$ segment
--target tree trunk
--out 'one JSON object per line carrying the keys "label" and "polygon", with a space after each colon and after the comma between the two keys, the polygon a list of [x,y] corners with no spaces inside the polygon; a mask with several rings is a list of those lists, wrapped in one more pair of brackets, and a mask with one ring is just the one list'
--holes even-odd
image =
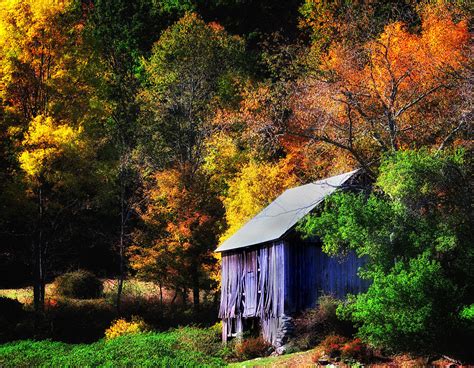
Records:
{"label": "tree trunk", "polygon": [[116,307],[117,312],[120,316],[121,308],[121,300],[122,296],[123,286],[125,275],[125,222],[125,192],[123,181],[121,184],[121,199],[120,197],[121,205],[121,221],[120,228],[119,251],[119,276],[117,281],[118,287],[117,286]]}
{"label": "tree trunk", "polygon": [[163,309],[163,295],[162,284],[160,281],[159,286],[160,302],[160,308]]}
{"label": "tree trunk", "polygon": [[124,251],[123,227],[123,225],[122,224],[121,229],[121,231],[119,249],[119,259],[120,257],[119,263],[120,261],[119,270],[119,274],[117,282],[118,287],[117,288],[116,305],[117,313],[120,314],[121,310],[121,301],[123,289],[124,280],[125,276]]}
{"label": "tree trunk", "polygon": [[170,303],[172,305],[173,305],[178,295],[178,289],[175,289],[175,293]]}
{"label": "tree trunk", "polygon": [[37,333],[38,331],[44,310],[45,290],[44,261],[43,232],[43,214],[44,210],[43,205],[43,195],[41,185],[38,191],[38,211],[37,228],[33,243],[34,269],[34,284],[33,291],[34,295],[35,329]]}
{"label": "tree trunk", "polygon": [[187,305],[187,296],[188,294],[186,288],[183,288],[182,293],[182,298],[183,306],[186,307]]}
{"label": "tree trunk", "polygon": [[199,278],[196,271],[193,277],[193,304],[194,308],[196,311],[199,310],[200,302],[200,297]]}

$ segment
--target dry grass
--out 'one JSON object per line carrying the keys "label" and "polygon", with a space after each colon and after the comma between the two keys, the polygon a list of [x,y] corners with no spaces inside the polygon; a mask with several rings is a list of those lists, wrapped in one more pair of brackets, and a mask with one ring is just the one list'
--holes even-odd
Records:
{"label": "dry grass", "polygon": [[[0,296],[7,297],[7,298],[16,299],[24,304],[31,304],[33,301],[33,287],[25,287],[27,288],[11,289],[0,289]],[[53,284],[47,284],[46,288],[45,299],[55,298],[55,292]]]}
{"label": "dry grass", "polygon": [[[236,368],[258,368],[263,367],[268,368],[272,367],[297,368],[315,367],[319,366],[312,361],[315,351],[314,349],[308,351],[273,357],[263,358],[259,358],[238,363],[230,364],[229,367]],[[384,367],[395,368],[442,367],[448,367],[453,363],[446,359],[442,359],[435,361],[429,361],[429,359],[425,357],[412,357],[406,354],[401,354],[386,359],[382,359],[378,362],[362,366],[380,368]],[[330,367],[350,367],[349,365],[342,363],[332,363]]]}
{"label": "dry grass", "polygon": [[[146,282],[133,279],[124,281],[123,296],[133,298],[137,297],[146,298],[159,298],[159,286],[152,282]],[[22,303],[27,304],[32,304],[33,300],[33,287],[25,287],[27,288],[11,289],[0,289],[0,296],[16,299]],[[113,279],[103,279],[104,293],[103,297],[106,299],[112,299],[115,297],[117,281]],[[52,283],[46,285],[46,291],[45,298],[46,300],[59,298]],[[169,300],[173,297],[173,293],[168,291],[163,291],[164,299],[165,301]]]}

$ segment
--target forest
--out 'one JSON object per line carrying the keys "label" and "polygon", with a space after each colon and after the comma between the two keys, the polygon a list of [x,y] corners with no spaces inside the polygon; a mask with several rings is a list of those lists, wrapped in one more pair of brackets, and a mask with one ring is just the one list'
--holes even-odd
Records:
{"label": "forest", "polygon": [[0,0],[0,345],[0,366],[219,366],[269,355],[273,350],[260,336],[245,336],[222,346],[217,314],[220,295],[220,256],[214,249],[286,189],[360,168],[369,176],[371,185],[359,193],[336,192],[319,210],[297,224],[303,237],[321,236],[324,253],[335,257],[352,252],[368,260],[358,275],[371,282],[368,291],[339,300],[324,295],[315,309],[304,311],[296,321],[294,342],[288,349],[288,362],[266,358],[246,366],[337,364],[342,366],[362,364],[474,364],[474,278],[472,137],[474,93],[473,3],[463,0],[132,0]]}

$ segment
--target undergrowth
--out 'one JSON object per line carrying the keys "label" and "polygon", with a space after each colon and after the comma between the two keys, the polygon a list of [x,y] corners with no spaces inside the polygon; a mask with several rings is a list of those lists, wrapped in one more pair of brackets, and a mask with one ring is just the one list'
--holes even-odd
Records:
{"label": "undergrowth", "polygon": [[199,329],[187,328],[164,333],[146,333],[125,335],[107,341],[103,340],[90,344],[69,344],[44,340],[40,341],[27,340],[0,345],[0,367],[98,367],[123,367],[127,366],[154,367],[217,367],[225,365],[225,361],[218,356],[220,352],[212,350],[201,351],[196,347],[182,341],[183,334],[199,336]]}

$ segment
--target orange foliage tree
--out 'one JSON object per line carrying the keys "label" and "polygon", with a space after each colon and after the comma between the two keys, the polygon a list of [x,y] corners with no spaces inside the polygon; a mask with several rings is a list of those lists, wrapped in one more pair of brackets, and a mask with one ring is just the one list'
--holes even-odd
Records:
{"label": "orange foliage tree", "polygon": [[192,289],[195,308],[199,305],[199,290],[209,290],[213,288],[211,276],[215,271],[217,260],[213,254],[223,210],[221,203],[210,189],[208,184],[209,180],[200,173],[194,174],[192,178],[184,176],[181,171],[170,169],[156,173],[150,182],[145,194],[148,203],[137,209],[143,225],[133,233],[133,244],[130,248],[130,259],[131,265],[140,276],[159,282],[160,288],[166,287],[181,291],[185,303],[188,290]]}
{"label": "orange foliage tree", "polygon": [[334,44],[322,60],[322,78],[307,78],[299,82],[292,99],[293,116],[286,128],[286,133],[313,142],[324,142],[347,152],[363,166],[368,167],[370,162],[377,159],[379,153],[402,148],[439,145],[454,133],[467,126],[468,119],[457,119],[452,107],[457,106],[456,101],[463,100],[460,81],[464,79],[469,60],[467,56],[469,35],[466,19],[455,23],[449,11],[442,7],[426,6],[422,13],[422,28],[420,33],[411,33],[402,22],[390,23],[378,38],[365,44],[362,55],[352,51],[340,43]]}

